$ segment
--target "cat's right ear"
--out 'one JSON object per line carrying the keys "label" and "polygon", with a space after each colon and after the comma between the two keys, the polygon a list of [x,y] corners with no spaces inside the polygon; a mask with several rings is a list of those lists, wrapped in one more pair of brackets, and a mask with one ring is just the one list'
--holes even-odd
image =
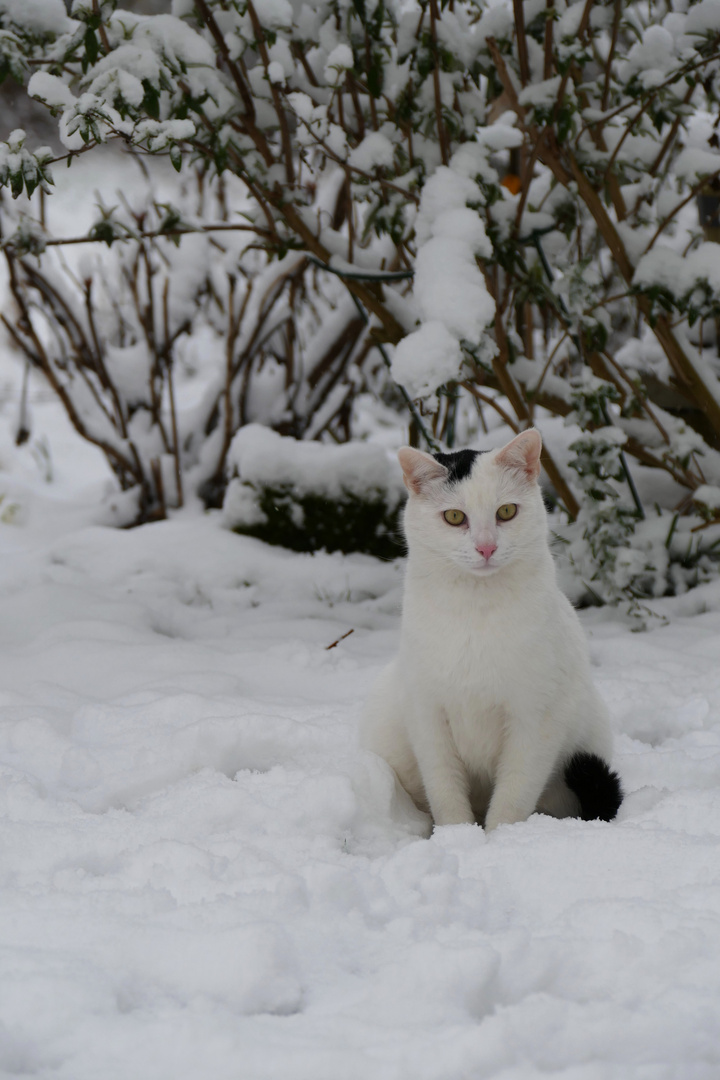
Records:
{"label": "cat's right ear", "polygon": [[429,454],[410,447],[403,447],[398,452],[398,457],[403,473],[403,479],[406,487],[413,494],[422,494],[425,487],[433,481],[447,478],[449,471]]}

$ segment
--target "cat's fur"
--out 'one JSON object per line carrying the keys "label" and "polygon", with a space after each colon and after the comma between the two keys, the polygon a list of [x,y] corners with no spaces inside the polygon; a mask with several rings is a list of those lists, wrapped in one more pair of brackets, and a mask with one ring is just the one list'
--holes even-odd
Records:
{"label": "cat's fur", "polygon": [[[537,430],[527,430],[500,449],[481,454],[470,451],[434,456],[407,447],[399,455],[409,496],[404,521],[409,551],[399,654],[380,677],[366,709],[361,735],[362,744],[385,758],[418,806],[430,811],[436,825],[479,822],[490,830],[501,824],[523,821],[536,810],[556,816],[614,818],[622,798],[618,777],[610,769],[611,735],[605,708],[592,682],[587,648],[577,615],[558,587],[548,540],[546,514],[539,486],[541,439]],[[505,504],[518,505],[513,519],[498,522],[495,512]],[[461,510],[467,517],[460,527],[446,523],[444,511]]]}

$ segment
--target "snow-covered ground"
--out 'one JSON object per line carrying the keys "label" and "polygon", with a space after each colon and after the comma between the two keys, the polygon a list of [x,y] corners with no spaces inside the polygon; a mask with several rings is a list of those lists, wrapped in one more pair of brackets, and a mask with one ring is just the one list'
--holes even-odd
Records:
{"label": "snow-covered ground", "polygon": [[[34,445],[16,450],[4,435],[0,447],[0,768],[0,1075],[74,1080],[458,1080],[560,1076],[567,1080],[712,1080],[720,1072],[720,593],[710,587],[667,604],[671,625],[636,635],[602,613],[585,616],[598,680],[617,728],[617,763],[628,793],[618,821],[610,824],[535,818],[485,836],[480,828],[448,827],[426,838],[426,820],[396,795],[388,768],[355,747],[355,726],[368,685],[396,644],[402,567],[358,557],[296,555],[228,533],[219,515],[189,509],[172,521],[125,532],[98,525],[104,463],[69,432],[54,403],[36,400]],[[43,479],[47,459],[36,447],[43,436],[50,451],[54,480]],[[0,417],[8,428],[12,405]]]}
{"label": "snow-covered ground", "polygon": [[[0,1076],[80,1080],[525,1080],[717,1080],[720,1070],[720,586],[709,586],[663,605],[671,623],[637,635],[606,613],[585,613],[598,684],[612,712],[627,800],[614,824],[535,818],[485,836],[480,828],[448,827],[427,838],[427,820],[396,793],[388,768],[355,746],[355,727],[369,683],[396,646],[402,567],[359,557],[294,555],[227,532],[220,517],[191,506],[170,521],[130,531],[111,530],[102,496],[108,473],[100,456],[75,437],[47,392],[33,386],[33,440],[18,450],[11,442],[19,376],[9,354],[0,353]],[[88,205],[68,189],[51,202],[69,234]]]}

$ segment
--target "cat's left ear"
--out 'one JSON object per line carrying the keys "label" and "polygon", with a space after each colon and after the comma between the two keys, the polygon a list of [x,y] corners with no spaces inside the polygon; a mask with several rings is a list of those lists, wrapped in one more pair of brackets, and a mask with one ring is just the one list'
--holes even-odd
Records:
{"label": "cat's left ear", "polygon": [[496,458],[496,463],[502,466],[520,472],[528,481],[537,481],[540,473],[540,459],[542,448],[542,440],[539,432],[532,428],[518,434],[513,440],[500,450]]}
{"label": "cat's left ear", "polygon": [[411,493],[421,494],[425,486],[433,480],[448,478],[448,469],[439,463],[434,457],[422,451],[409,447],[403,447],[398,452],[398,457],[403,473],[403,478],[405,485]]}

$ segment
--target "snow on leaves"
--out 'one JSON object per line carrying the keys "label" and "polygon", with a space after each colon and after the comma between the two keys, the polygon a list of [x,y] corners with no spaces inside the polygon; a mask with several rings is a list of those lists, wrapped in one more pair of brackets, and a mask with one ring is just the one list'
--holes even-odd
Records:
{"label": "snow on leaves", "polygon": [[49,165],[53,157],[51,149],[44,147],[32,153],[25,147],[25,132],[19,129],[12,132],[6,143],[0,143],[0,186],[9,186],[14,199],[25,191],[30,197],[39,185],[47,192],[52,184],[52,175]]}

